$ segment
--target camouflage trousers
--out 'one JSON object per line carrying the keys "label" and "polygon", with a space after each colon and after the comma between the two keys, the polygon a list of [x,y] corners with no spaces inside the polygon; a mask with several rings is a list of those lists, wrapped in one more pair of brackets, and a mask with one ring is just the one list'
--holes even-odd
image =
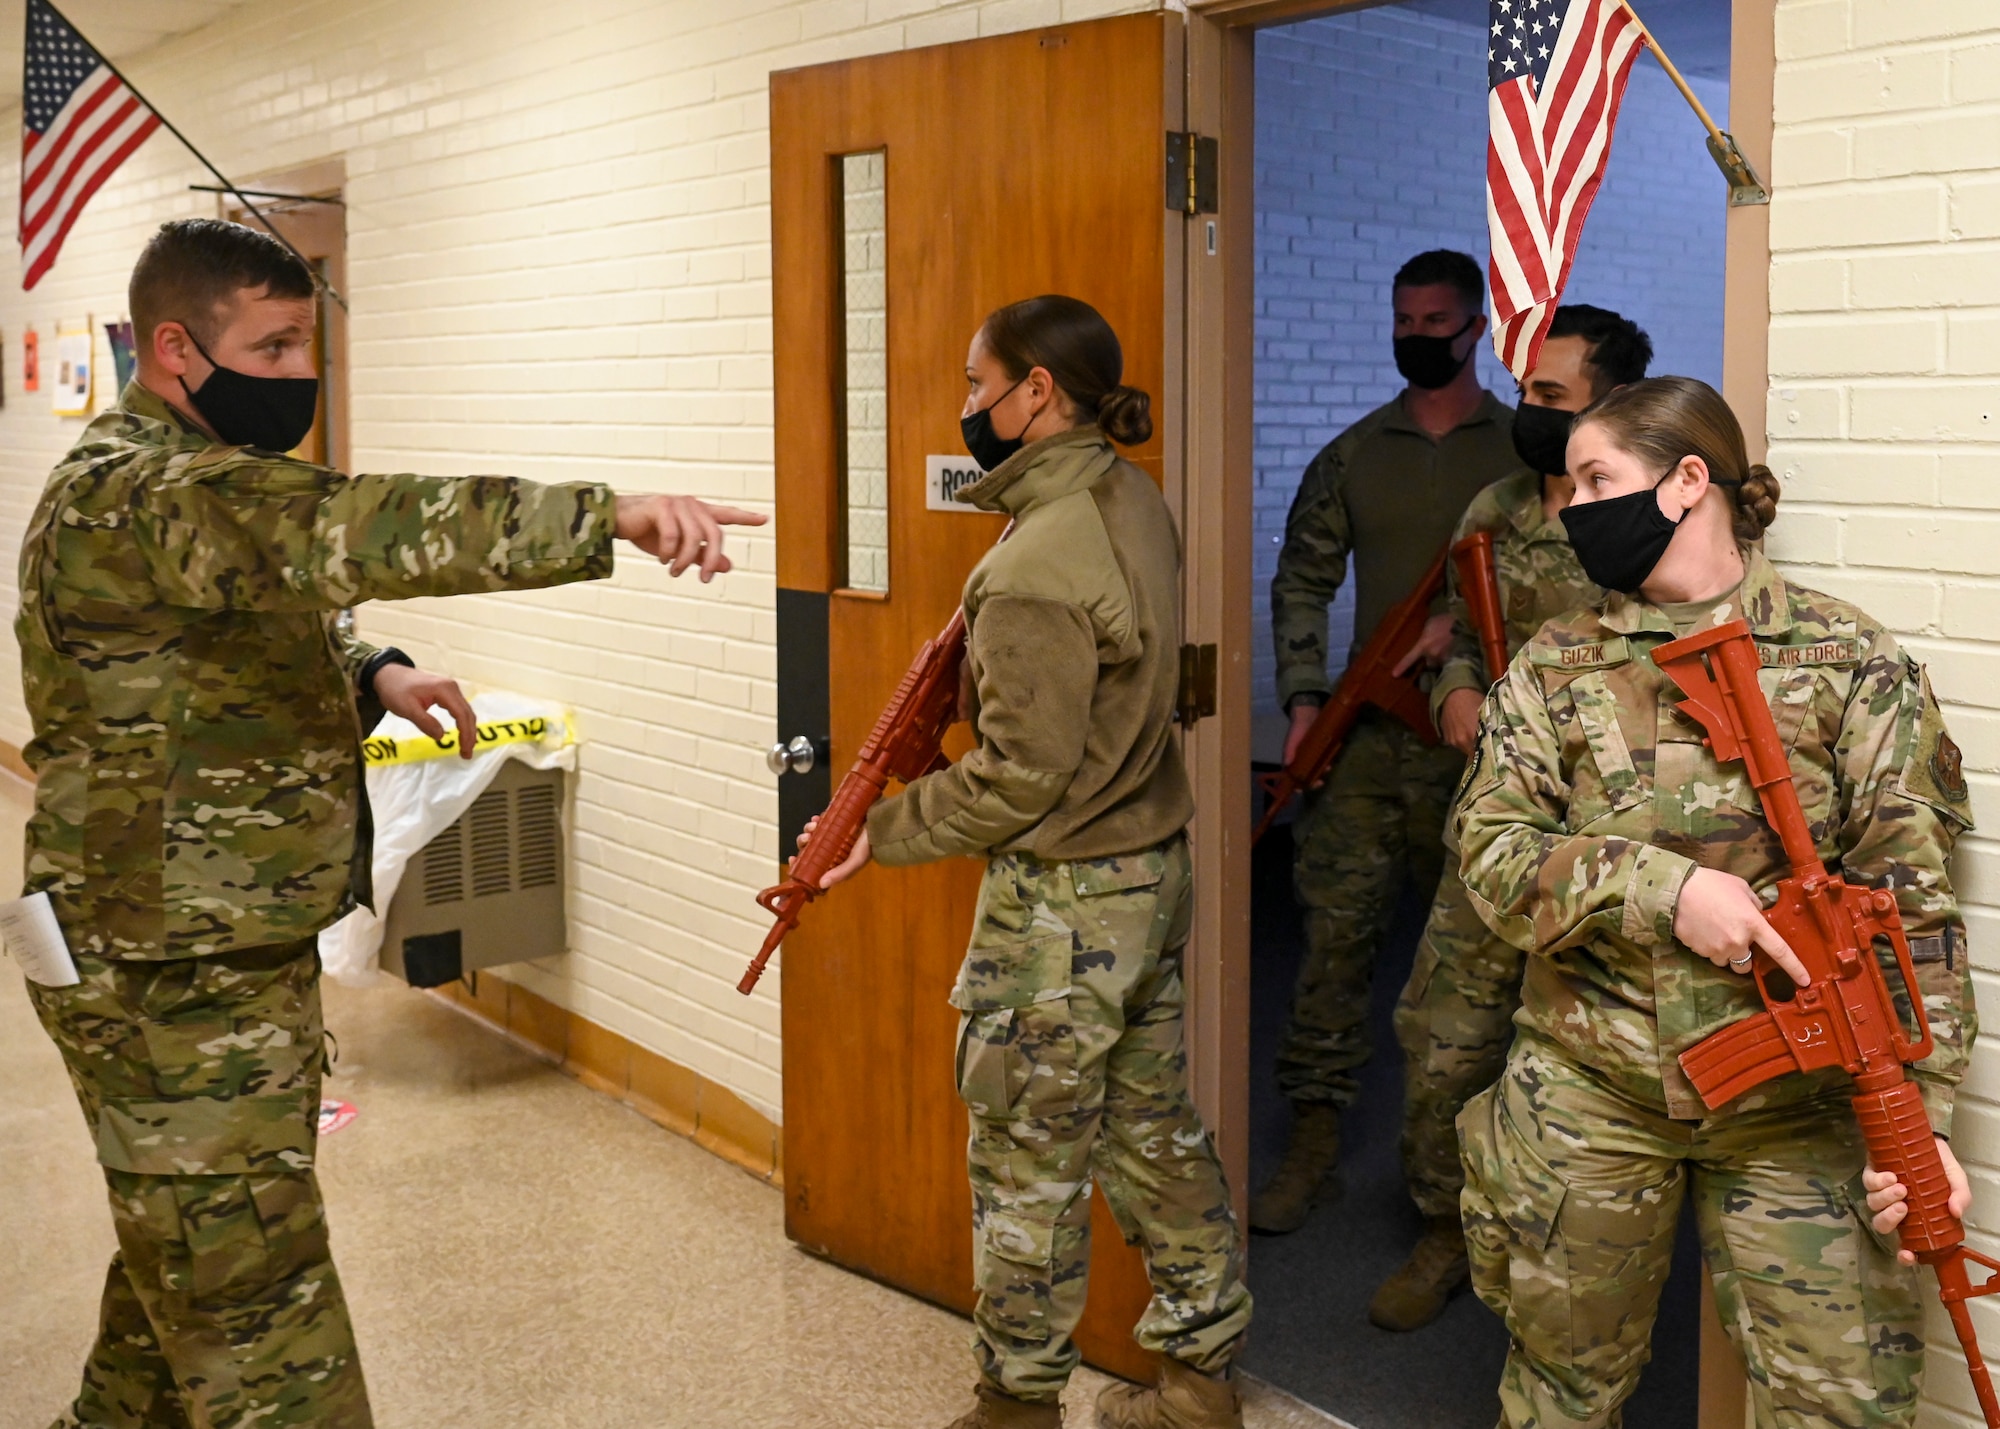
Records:
{"label": "camouflage trousers", "polygon": [[1467,1175],[1463,1207],[1475,1289],[1505,1319],[1512,1341],[1500,1388],[1503,1427],[1615,1426],[1645,1362],[1683,1197],[1690,1192],[1722,1322],[1746,1360],[1759,1429],[1905,1426],[1915,1417],[1923,1362],[1923,1317],[1915,1268],[1898,1265],[1893,1238],[1879,1237],[1866,1225],[1863,1141],[1845,1095],[1768,1110],[1741,1104],[1698,1121],[1669,1119],[1660,1108],[1617,1091],[1557,1048],[1523,1034],[1498,1083],[1471,1101],[1460,1119]]}
{"label": "camouflage trousers", "polygon": [[1450,747],[1427,745],[1405,726],[1384,715],[1366,714],[1358,722],[1323,787],[1306,795],[1295,827],[1294,887],[1305,914],[1306,951],[1277,1061],[1278,1084],[1290,1100],[1348,1105],[1358,1092],[1358,1071],[1373,1053],[1369,1021],[1370,988],[1377,954],[1405,878],[1426,900],[1432,896],[1443,866],[1442,827],[1464,759]]}
{"label": "camouflage trousers", "polygon": [[956,1080],[972,1121],[968,1160],[974,1214],[975,1352],[984,1382],[1019,1399],[1057,1398],[1080,1357],[1072,1339],[1086,1299],[1093,1175],[1123,1235],[1141,1248],[1154,1294],[1134,1333],[1140,1345],[1212,1373],[1230,1362],[1251,1315],[1240,1236],[1219,1161],[1187,1090],[1180,963],[1190,924],[1192,881],[1187,843],[1180,839],[1117,858],[1054,863],[1015,853],[991,858],[982,884],[974,934],[951,1001],[962,1013]]}
{"label": "camouflage trousers", "polygon": [[1421,1213],[1432,1218],[1458,1215],[1464,1178],[1456,1120],[1468,1100],[1494,1082],[1502,1072],[1514,1034],[1513,1015],[1519,1006],[1525,954],[1490,931],[1473,907],[1454,862],[1448,859],[1430,910],[1411,976],[1396,1006],[1395,1029],[1404,1057],[1403,1159],[1407,1186]]}
{"label": "camouflage trousers", "polygon": [[81,1391],[58,1429],[281,1429],[285,1426],[364,1429],[372,1422],[345,1302],[330,1257],[324,1212],[313,1168],[323,1056],[316,943],[309,940],[194,959],[137,963],[78,957],[79,986],[29,987],[41,1021],[63,1055],[106,1175],[117,1244],[102,1297],[99,1336],[84,1368]]}

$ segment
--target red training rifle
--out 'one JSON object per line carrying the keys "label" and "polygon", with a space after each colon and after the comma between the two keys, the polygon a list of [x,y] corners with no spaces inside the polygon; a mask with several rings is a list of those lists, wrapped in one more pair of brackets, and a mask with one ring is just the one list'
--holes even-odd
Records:
{"label": "red training rifle", "polygon": [[[2000,1406],[1965,1301],[2000,1290],[2000,1274],[1971,1285],[1967,1261],[2000,1273],[2000,1262],[1965,1246],[1962,1222],[1948,1211],[1950,1186],[1917,1085],[1903,1068],[1930,1055],[1934,1042],[1893,892],[1851,885],[1826,869],[1810,834],[1784,746],[1758,680],[1760,657],[1746,621],[1738,620],[1658,647],[1651,658],[1687,695],[1679,707],[1702,724],[1717,761],[1741,760],[1792,867],[1765,918],[1805,966],[1811,985],[1799,988],[1759,949],[1751,967],[1766,1010],[1713,1033],[1680,1055],[1681,1066],[1711,1110],[1777,1075],[1839,1066],[1853,1078],[1855,1108],[1874,1170],[1892,1173],[1907,1190],[1907,1216],[1899,1228],[1902,1247],[1936,1271],[1940,1295],[1965,1353],[1973,1387],[1989,1429],[2000,1429]],[[1875,949],[1879,941],[1892,948],[1919,1034],[1907,1036]]]}
{"label": "red training rifle", "polygon": [[807,903],[823,894],[820,879],[847,859],[864,826],[867,813],[882,796],[891,777],[906,783],[945,764],[940,747],[945,732],[957,717],[960,674],[966,648],[966,625],[962,608],[955,612],[942,632],[921,648],[815,827],[793,860],[783,882],[757,894],[757,903],[776,916],[775,924],[737,986],[743,995],[751,994],[771,956],[797,923]]}
{"label": "red training rifle", "polygon": [[1452,546],[1451,553],[1460,591],[1466,602],[1473,627],[1480,640],[1489,683],[1498,681],[1505,672],[1508,663],[1505,629],[1494,554],[1494,539],[1489,531],[1476,531]]}
{"label": "red training rifle", "polygon": [[1287,764],[1276,772],[1259,776],[1258,782],[1268,797],[1267,807],[1253,834],[1253,844],[1263,836],[1281,810],[1301,791],[1312,788],[1326,777],[1359,717],[1367,708],[1379,708],[1401,720],[1429,744],[1438,741],[1429,713],[1427,695],[1418,685],[1416,669],[1396,676],[1393,669],[1422,635],[1433,602],[1443,588],[1445,553],[1442,549],[1415,588],[1386,614],[1361,651],[1352,659]]}

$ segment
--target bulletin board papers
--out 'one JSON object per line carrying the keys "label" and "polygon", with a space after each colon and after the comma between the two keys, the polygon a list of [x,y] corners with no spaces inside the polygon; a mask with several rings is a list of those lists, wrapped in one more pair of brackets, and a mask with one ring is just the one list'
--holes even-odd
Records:
{"label": "bulletin board papers", "polygon": [[63,326],[56,334],[53,366],[52,409],[57,416],[86,416],[90,410],[94,361],[92,328],[87,320],[80,329]]}

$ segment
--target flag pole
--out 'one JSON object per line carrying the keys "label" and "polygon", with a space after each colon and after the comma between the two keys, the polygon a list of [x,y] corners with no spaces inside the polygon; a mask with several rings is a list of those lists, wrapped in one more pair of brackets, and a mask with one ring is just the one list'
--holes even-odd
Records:
{"label": "flag pole", "polygon": [[[144,104],[162,126],[190,152],[271,236],[306,267],[316,286],[334,300],[344,311],[348,310],[347,301],[282,233],[278,231],[261,210],[232,183],[157,107],[153,106],[109,58],[99,51],[98,60]],[[44,2],[73,30],[80,34],[81,30],[49,0]]]}
{"label": "flag pole", "polygon": [[1692,108],[1708,132],[1708,148],[1718,167],[1731,186],[1730,203],[1732,207],[1769,204],[1769,192],[1743,154],[1733,136],[1720,128],[1700,99],[1628,0],[1619,1],[1667,75]]}

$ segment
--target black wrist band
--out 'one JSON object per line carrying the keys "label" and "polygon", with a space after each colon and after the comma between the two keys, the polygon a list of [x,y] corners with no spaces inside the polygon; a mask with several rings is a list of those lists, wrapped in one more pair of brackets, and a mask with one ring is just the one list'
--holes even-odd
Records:
{"label": "black wrist band", "polygon": [[387,666],[394,665],[415,669],[415,663],[406,653],[395,647],[386,647],[377,651],[366,660],[362,666],[357,679],[358,692],[367,699],[376,700],[375,681],[380,671]]}

